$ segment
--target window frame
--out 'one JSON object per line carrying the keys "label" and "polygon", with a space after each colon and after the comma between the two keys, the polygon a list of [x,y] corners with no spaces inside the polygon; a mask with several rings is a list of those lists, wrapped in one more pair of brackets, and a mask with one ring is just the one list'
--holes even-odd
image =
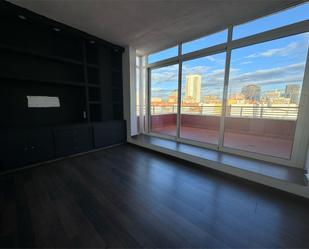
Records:
{"label": "window frame", "polygon": [[307,142],[309,138],[309,134],[304,135],[301,131],[309,125],[309,118],[305,117],[306,106],[309,106],[309,48],[307,51],[307,58],[305,62],[305,68],[299,105],[298,115],[290,159],[279,158],[279,157],[252,152],[223,146],[224,132],[224,123],[228,90],[230,69],[231,57],[231,50],[249,46],[286,37],[309,32],[309,20],[305,20],[285,26],[266,31],[239,39],[233,40],[233,28],[239,24],[228,27],[228,37],[226,43],[216,45],[188,53],[182,54],[182,43],[178,44],[178,55],[174,57],[146,65],[148,76],[147,86],[148,90],[148,104],[146,107],[148,115],[146,117],[150,124],[150,102],[151,70],[155,68],[172,65],[178,63],[179,76],[178,77],[179,82],[178,89],[178,98],[181,98],[181,86],[182,62],[207,56],[213,55],[219,53],[226,52],[226,57],[224,79],[224,86],[222,100],[222,112],[220,118],[219,142],[218,146],[211,144],[191,140],[180,137],[180,128],[181,100],[178,99],[177,121],[177,136],[175,137],[155,133],[151,132],[149,125],[147,135],[158,137],[165,138],[184,143],[201,147],[248,157],[256,159],[298,168],[303,168],[306,156]]}

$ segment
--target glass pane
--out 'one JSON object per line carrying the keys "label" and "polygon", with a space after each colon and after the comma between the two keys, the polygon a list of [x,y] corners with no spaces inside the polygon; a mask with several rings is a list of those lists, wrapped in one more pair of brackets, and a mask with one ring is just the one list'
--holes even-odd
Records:
{"label": "glass pane", "polygon": [[163,60],[177,56],[178,56],[178,46],[177,46],[170,48],[156,53],[150,54],[148,57],[148,62],[149,64]]}
{"label": "glass pane", "polygon": [[281,27],[301,21],[308,20],[309,16],[309,3],[306,3],[280,12],[261,18],[255,20],[235,27],[233,33],[233,39],[237,39],[256,34],[273,29]]}
{"label": "glass pane", "polygon": [[224,146],[284,158],[290,158],[298,113],[299,102],[301,91],[308,48],[309,33],[305,33],[238,49],[232,51],[230,78],[229,82],[227,106],[225,122]]}
{"label": "glass pane", "polygon": [[151,132],[167,135],[176,136],[177,132],[176,124],[177,124],[178,88],[178,64],[169,66],[151,70],[151,108],[150,112],[151,116]]}
{"label": "glass pane", "polygon": [[182,47],[182,53],[184,54],[202,49],[209,47],[227,42],[227,30],[224,30],[224,31],[216,33],[215,34],[200,38],[201,39],[194,40],[183,44]]}
{"label": "glass pane", "polygon": [[182,83],[182,91],[181,114],[181,123],[180,136],[187,139],[214,144],[218,144],[221,112],[224,81],[225,57],[225,53],[223,53],[183,62]]}

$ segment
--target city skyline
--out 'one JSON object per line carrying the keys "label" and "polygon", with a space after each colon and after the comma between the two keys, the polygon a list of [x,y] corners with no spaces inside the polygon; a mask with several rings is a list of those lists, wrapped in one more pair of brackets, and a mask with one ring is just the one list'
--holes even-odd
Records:
{"label": "city skyline", "polygon": [[[260,104],[271,103],[274,99],[278,102],[282,101],[282,104],[294,104],[298,105],[300,94],[300,85],[296,84],[290,84],[286,85],[284,91],[276,89],[262,92],[260,87],[257,85],[251,84],[243,87],[240,93],[229,95],[227,103],[231,104],[233,100],[246,100],[247,102],[243,104],[262,103]],[[216,95],[207,95],[201,96],[201,91],[200,84],[202,79],[201,75],[194,74],[192,75],[187,75],[186,80],[186,84],[185,91],[182,95],[182,103],[192,104],[213,103],[218,104],[218,100],[222,99]],[[152,97],[151,103],[167,103],[174,104],[178,101],[177,97],[178,93],[176,88],[171,93],[166,99],[158,97]],[[238,105],[240,103],[234,102]]]}
{"label": "city skyline", "polygon": [[[272,90],[279,90],[283,92],[287,84],[297,84],[302,85],[303,76],[308,44],[309,33],[305,33],[299,35],[288,37],[260,44],[238,49],[232,51],[229,87],[229,94],[234,94],[240,91],[243,86],[251,84],[261,85],[262,93]],[[213,95],[222,96],[224,77],[225,53],[222,53],[189,61],[183,62],[182,85],[182,93],[185,89],[185,76],[188,74],[198,74],[202,75],[202,96],[209,95]],[[167,98],[169,91],[177,89],[178,81],[178,65],[173,65],[168,68],[159,68],[152,71],[152,96],[164,98]]]}

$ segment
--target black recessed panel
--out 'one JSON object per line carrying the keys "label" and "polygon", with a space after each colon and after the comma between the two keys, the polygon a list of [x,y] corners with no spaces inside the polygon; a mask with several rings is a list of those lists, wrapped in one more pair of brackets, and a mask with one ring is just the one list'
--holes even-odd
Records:
{"label": "black recessed panel", "polygon": [[90,87],[88,88],[89,96],[89,101],[100,101],[101,99],[101,89],[97,87]]}
{"label": "black recessed panel", "polygon": [[95,103],[97,104],[90,104],[90,108],[89,106],[90,112],[90,118],[91,122],[98,122],[102,121],[102,111],[101,104],[99,103]]}
{"label": "black recessed panel", "polygon": [[113,89],[112,91],[113,101],[118,102],[122,101],[122,91],[119,89]]}
{"label": "black recessed panel", "polygon": [[122,87],[122,76],[121,72],[117,72],[113,71],[112,74],[112,85],[115,87]]}
{"label": "black recessed panel", "polygon": [[[0,80],[0,111],[2,114],[1,123],[1,127],[7,127],[14,126],[12,127],[51,125],[85,122],[82,112],[86,110],[84,87],[75,87],[49,84],[30,83]],[[48,96],[59,97],[60,101],[60,107],[44,108],[28,108],[27,96]]]}
{"label": "black recessed panel", "polygon": [[114,120],[122,120],[123,118],[123,109],[122,104],[120,104],[114,103],[113,106],[113,110]]}
{"label": "black recessed panel", "polygon": [[88,79],[88,83],[93,84],[100,84],[100,79],[99,70],[96,68],[89,67],[87,68],[88,72],[87,70]]}
{"label": "black recessed panel", "polygon": [[0,73],[0,77],[4,77],[22,79],[30,79],[44,81],[53,81],[82,83],[84,80],[84,75],[82,66],[70,63],[58,61],[50,60],[39,57],[34,56],[0,49],[0,66],[1,70]]}
{"label": "black recessed panel", "polygon": [[99,60],[98,57],[98,47],[96,43],[93,44],[89,42],[87,42],[86,45],[86,59],[87,63],[97,65]]}
{"label": "black recessed panel", "polygon": [[122,65],[122,53],[120,51],[116,50],[112,50],[111,57],[112,67],[114,70],[121,71]]}

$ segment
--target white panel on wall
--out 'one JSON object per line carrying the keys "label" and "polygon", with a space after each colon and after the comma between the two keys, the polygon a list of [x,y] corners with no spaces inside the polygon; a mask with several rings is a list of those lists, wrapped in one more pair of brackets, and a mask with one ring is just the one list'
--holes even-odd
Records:
{"label": "white panel on wall", "polygon": [[28,103],[28,107],[31,108],[47,108],[56,107],[60,107],[60,102],[59,97],[40,96],[27,96]]}

